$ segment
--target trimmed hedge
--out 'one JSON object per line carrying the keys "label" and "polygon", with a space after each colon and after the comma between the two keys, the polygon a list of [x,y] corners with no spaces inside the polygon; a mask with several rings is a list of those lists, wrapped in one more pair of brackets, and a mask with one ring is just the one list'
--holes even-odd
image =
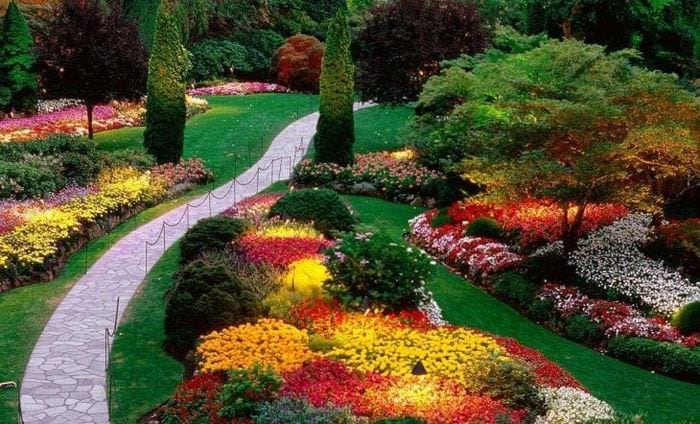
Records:
{"label": "trimmed hedge", "polygon": [[344,204],[337,193],[328,189],[302,189],[291,191],[280,199],[270,210],[270,217],[278,216],[284,219],[292,219],[304,222],[313,222],[315,228],[327,234],[333,231],[349,231],[355,222],[348,207]]}
{"label": "trimmed hedge", "polygon": [[526,307],[532,304],[540,286],[523,275],[512,271],[507,271],[497,276],[494,281],[494,287],[497,294],[505,298],[515,302],[522,307]]}
{"label": "trimmed hedge", "polygon": [[684,347],[674,343],[661,342],[649,339],[641,338],[615,337],[608,343],[608,353],[613,356],[644,368],[655,370],[664,374],[693,382],[700,382],[700,349]]}
{"label": "trimmed hedge", "polygon": [[217,216],[215,217],[202,219],[189,229],[182,239],[180,244],[181,252],[181,263],[188,263],[207,253],[222,252],[233,242],[240,238],[248,228],[248,223],[242,220],[224,216]]}

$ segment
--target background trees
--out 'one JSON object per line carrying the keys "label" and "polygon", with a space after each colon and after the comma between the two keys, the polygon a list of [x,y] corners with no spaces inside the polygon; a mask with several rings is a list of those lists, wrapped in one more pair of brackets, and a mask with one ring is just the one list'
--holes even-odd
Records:
{"label": "background trees", "polygon": [[146,129],[144,133],[144,143],[147,151],[154,156],[159,163],[171,162],[176,164],[180,160],[183,150],[186,113],[185,93],[186,87],[186,78],[190,65],[188,53],[181,43],[181,36],[174,13],[172,4],[168,1],[163,1],[159,9],[151,56],[148,69],[148,93],[146,123]]}
{"label": "background trees", "polygon": [[320,115],[314,140],[316,162],[332,162],[341,165],[347,165],[353,162],[352,146],[354,142],[354,118],[353,111],[354,77],[355,72],[350,52],[350,37],[347,17],[344,11],[339,11],[330,25],[323,62],[320,85]]}
{"label": "background trees", "polygon": [[308,92],[317,92],[319,88],[319,81],[321,73],[321,69],[324,53],[324,48],[320,41],[312,36],[303,35],[299,34],[291,37],[278,49],[275,55],[275,72],[279,83],[288,87],[293,90]]}
{"label": "background trees", "polygon": [[89,136],[92,140],[92,113],[95,106],[115,99],[138,99],[144,91],[146,55],[139,40],[135,23],[123,15],[119,6],[106,7],[100,0],[65,0],[57,10],[40,42],[41,72],[42,83],[46,96],[50,98],[70,98],[81,99],[87,108]]}
{"label": "background trees", "polygon": [[21,111],[32,111],[36,106],[38,85],[34,52],[34,43],[27,22],[16,4],[13,0],[9,5],[4,18],[2,33],[0,33],[0,110],[8,112],[14,109]]}
{"label": "background trees", "polygon": [[404,102],[416,99],[423,85],[429,77],[438,73],[440,61],[454,58],[464,53],[479,53],[486,47],[486,37],[477,8],[473,3],[454,0],[396,0],[373,10],[364,30],[359,35],[356,47],[356,55],[358,66],[358,88],[365,100],[370,99],[385,102]]}

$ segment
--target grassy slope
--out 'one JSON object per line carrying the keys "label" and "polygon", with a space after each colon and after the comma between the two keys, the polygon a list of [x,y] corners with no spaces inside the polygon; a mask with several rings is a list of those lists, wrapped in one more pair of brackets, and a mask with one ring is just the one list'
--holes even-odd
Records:
{"label": "grassy slope", "polygon": [[385,150],[395,149],[399,142],[403,128],[405,127],[406,123],[413,115],[413,109],[405,106],[390,106],[381,105],[357,111],[355,120],[356,140],[354,148],[355,153],[364,153]]}
{"label": "grassy slope", "polygon": [[[299,114],[308,113],[316,108],[316,96],[265,94],[266,95],[210,98],[212,110],[189,121],[186,128],[185,156],[200,156],[216,174],[216,183],[221,183],[230,179],[259,156],[261,150],[266,149],[274,136]],[[56,306],[74,283],[84,273],[85,255],[83,250],[72,257],[58,279],[48,284],[40,284],[24,287],[0,294],[0,381],[20,381],[27,360],[40,333]],[[141,225],[155,218],[207,189],[203,187],[182,197],[147,210],[113,230],[110,236],[95,240],[88,245],[88,267],[107,249],[107,242],[112,243]],[[142,129],[131,128],[95,134],[96,141],[102,149],[111,150],[130,148],[141,148]],[[16,423],[16,390],[9,389],[0,392],[0,423]],[[249,158],[248,145],[251,151]],[[235,162],[232,155],[237,156]]]}

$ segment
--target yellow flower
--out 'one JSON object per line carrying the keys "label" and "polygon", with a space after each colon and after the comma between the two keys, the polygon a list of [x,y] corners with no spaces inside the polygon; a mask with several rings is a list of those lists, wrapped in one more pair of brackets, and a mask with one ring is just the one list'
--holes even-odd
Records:
{"label": "yellow flower", "polygon": [[306,297],[311,297],[317,295],[321,292],[322,286],[324,282],[331,278],[327,267],[318,259],[301,259],[290,264],[288,272],[284,275],[283,280],[284,285],[294,291],[298,291],[302,295]]}

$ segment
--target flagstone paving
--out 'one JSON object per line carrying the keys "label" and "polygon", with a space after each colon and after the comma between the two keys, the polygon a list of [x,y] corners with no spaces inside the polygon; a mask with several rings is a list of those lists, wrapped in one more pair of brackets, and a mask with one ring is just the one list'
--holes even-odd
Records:
{"label": "flagstone paving", "polygon": [[[204,195],[190,204],[201,205],[186,212],[187,205],[183,205],[144,225],[121,239],[98,260],[74,286],[57,308],[44,329],[31,355],[23,378],[20,402],[24,423],[109,423],[109,415],[106,388],[106,359],[111,347],[105,333],[114,327],[115,319],[119,321],[126,306],[142,282],[146,274],[168,248],[186,232],[188,223],[192,225],[198,220],[224,211],[236,201],[249,197],[279,180],[288,179],[294,164],[301,160],[316,128],[319,113],[313,113],[296,121],[283,130],[273,141],[264,156],[254,165],[235,180],[213,191],[213,196]],[[164,223],[176,224],[180,220],[178,225],[165,227],[165,238],[161,233]],[[149,247],[146,260],[146,242],[157,241]],[[367,107],[372,104],[355,104],[356,109]],[[118,298],[120,306],[117,313]]]}

